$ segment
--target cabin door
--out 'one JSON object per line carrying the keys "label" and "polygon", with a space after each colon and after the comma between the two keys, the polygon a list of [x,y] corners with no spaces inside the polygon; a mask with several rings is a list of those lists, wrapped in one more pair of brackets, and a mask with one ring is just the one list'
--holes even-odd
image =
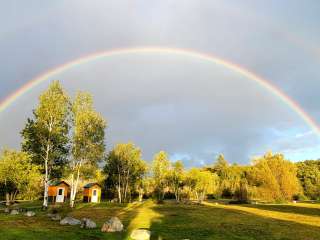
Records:
{"label": "cabin door", "polygon": [[64,202],[64,190],[66,189],[62,188],[58,188],[57,190],[57,194],[56,201],[57,202],[61,203]]}
{"label": "cabin door", "polygon": [[92,191],[92,195],[91,202],[97,203],[98,201],[98,190],[97,189],[93,189]]}

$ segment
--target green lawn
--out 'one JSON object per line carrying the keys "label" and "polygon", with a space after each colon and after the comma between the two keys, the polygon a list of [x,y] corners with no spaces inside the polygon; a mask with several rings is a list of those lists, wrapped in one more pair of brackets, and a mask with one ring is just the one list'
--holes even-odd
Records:
{"label": "green lawn", "polygon": [[[111,216],[118,216],[124,223],[126,230],[122,233],[101,233],[100,229],[92,230],[87,230],[69,226],[60,226],[58,222],[51,221],[44,212],[37,210],[37,216],[28,218],[22,215],[12,216],[0,213],[0,239],[81,239],[85,240],[104,239],[127,239],[127,235],[135,228],[149,228],[152,232],[152,239],[188,239],[192,240],[211,239],[234,239],[285,240],[293,239],[302,240],[312,240],[320,239],[320,204],[312,204],[304,203],[281,205],[234,205],[216,204],[212,202],[208,202],[202,205],[186,205],[169,202],[159,205],[149,201],[142,204],[119,205],[106,203],[96,204],[81,204],[72,212],[65,211],[64,214],[68,214],[77,218],[88,217],[96,221],[99,227]],[[38,203],[23,203],[23,207],[36,207]]]}

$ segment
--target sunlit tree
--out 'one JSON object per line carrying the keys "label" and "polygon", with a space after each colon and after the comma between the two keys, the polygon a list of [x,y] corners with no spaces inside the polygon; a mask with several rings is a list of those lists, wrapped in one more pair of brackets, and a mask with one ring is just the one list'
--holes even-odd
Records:
{"label": "sunlit tree", "polygon": [[297,169],[297,176],[300,181],[304,191],[305,196],[311,199],[320,199],[320,160],[307,160],[307,161],[296,163]]}
{"label": "sunlit tree", "polygon": [[258,191],[259,197],[265,200],[274,201],[292,200],[293,194],[298,194],[301,190],[301,188],[297,178],[297,169],[295,165],[291,162],[285,159],[282,154],[273,154],[269,152],[262,157],[261,157],[254,160],[254,165],[248,177],[250,184],[256,186]]}
{"label": "sunlit tree", "polygon": [[10,202],[14,201],[18,193],[28,199],[32,199],[37,196],[38,191],[41,180],[41,175],[38,166],[32,163],[30,156],[27,153],[14,150],[7,150],[9,149],[3,151],[0,157],[0,183],[3,185],[6,197],[6,205],[10,205]]}
{"label": "sunlit tree", "polygon": [[108,154],[104,171],[107,177],[115,188],[117,189],[118,199],[120,203],[129,201],[131,197],[132,190],[134,190],[137,186],[142,181],[147,169],[146,163],[142,160],[141,156],[141,152],[140,148],[136,147],[133,143],[129,142],[130,143],[125,143],[117,144],[112,151]]}
{"label": "sunlit tree", "polygon": [[98,162],[103,160],[105,149],[105,134],[106,122],[102,116],[93,108],[93,100],[91,95],[87,93],[79,92],[76,97],[72,105],[72,126],[73,132],[72,141],[72,154],[70,162],[71,178],[71,183],[70,206],[74,208],[74,204],[78,188],[81,173],[85,165],[97,166]]}
{"label": "sunlit tree", "polygon": [[167,153],[163,151],[158,152],[160,153],[155,154],[153,159],[152,166],[152,175],[153,175],[155,191],[157,195],[157,199],[161,202],[164,198],[165,190],[167,186],[168,188],[168,178],[170,163]]}
{"label": "sunlit tree", "polygon": [[198,168],[191,168],[187,174],[186,183],[194,194],[196,199],[198,202],[202,202],[206,198],[206,194],[210,191],[214,192],[214,190],[217,186],[218,182],[218,178],[216,174],[211,173],[211,172],[206,170],[202,170]]}
{"label": "sunlit tree", "polygon": [[49,181],[53,176],[53,178],[61,176],[61,169],[64,165],[67,159],[69,151],[68,150],[69,115],[70,105],[69,98],[58,81],[55,81],[50,84],[49,88],[40,95],[39,99],[39,103],[34,112],[34,117],[28,120],[25,127],[21,133],[23,138],[22,149],[30,155],[33,163],[38,164],[42,169],[44,176],[44,191],[43,206],[48,207],[48,189]]}
{"label": "sunlit tree", "polygon": [[176,201],[179,202],[181,197],[181,192],[183,189],[185,177],[184,168],[182,161],[177,161],[173,163],[168,173],[168,180],[170,188],[171,188],[175,195]]}

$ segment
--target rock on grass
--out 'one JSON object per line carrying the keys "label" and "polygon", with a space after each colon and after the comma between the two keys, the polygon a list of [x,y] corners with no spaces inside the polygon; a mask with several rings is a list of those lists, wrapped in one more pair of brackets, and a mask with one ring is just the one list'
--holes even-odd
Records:
{"label": "rock on grass", "polygon": [[149,240],[150,238],[151,232],[149,230],[143,229],[136,229],[134,230],[133,230],[130,236],[133,240]]}
{"label": "rock on grass", "polygon": [[18,215],[19,213],[19,211],[15,209],[11,210],[10,214],[13,215]]}
{"label": "rock on grass", "polygon": [[103,224],[103,225],[101,229],[102,232],[121,232],[123,229],[123,225],[119,219],[120,218],[114,217],[111,218]]}
{"label": "rock on grass", "polygon": [[35,212],[31,211],[27,211],[25,214],[25,216],[26,216],[30,217],[35,216]]}
{"label": "rock on grass", "polygon": [[83,218],[81,222],[81,228],[89,229],[93,229],[97,227],[96,223],[90,219],[88,218]]}
{"label": "rock on grass", "polygon": [[80,225],[81,223],[81,221],[77,219],[70,217],[66,217],[60,221],[60,225]]}

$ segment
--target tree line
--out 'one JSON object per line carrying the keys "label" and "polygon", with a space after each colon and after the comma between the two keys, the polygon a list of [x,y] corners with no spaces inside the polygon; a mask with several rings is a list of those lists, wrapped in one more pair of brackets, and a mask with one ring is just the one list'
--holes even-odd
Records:
{"label": "tree line", "polygon": [[210,166],[186,169],[181,161],[171,161],[169,155],[164,151],[160,151],[154,155],[152,161],[143,161],[141,149],[131,142],[116,144],[110,152],[106,151],[105,143],[107,122],[94,107],[93,98],[88,92],[78,92],[74,98],[70,97],[58,81],[54,81],[39,97],[39,102],[21,132],[22,139],[21,150],[3,149],[0,158],[0,193],[8,205],[16,199],[43,199],[43,207],[48,207],[48,187],[51,180],[62,179],[67,180],[71,187],[70,198],[70,206],[74,207],[81,185],[87,181],[95,181],[103,185],[103,194],[106,199],[115,199],[121,203],[138,199],[140,202],[144,198],[153,198],[160,202],[167,198],[172,198],[178,202],[183,201],[196,200],[200,202],[208,198],[227,198],[239,202],[247,202],[251,200],[274,202],[320,198],[320,160],[310,160],[294,163],[285,159],[284,155],[267,152],[264,156],[253,159],[251,165],[229,164],[221,153]]}

